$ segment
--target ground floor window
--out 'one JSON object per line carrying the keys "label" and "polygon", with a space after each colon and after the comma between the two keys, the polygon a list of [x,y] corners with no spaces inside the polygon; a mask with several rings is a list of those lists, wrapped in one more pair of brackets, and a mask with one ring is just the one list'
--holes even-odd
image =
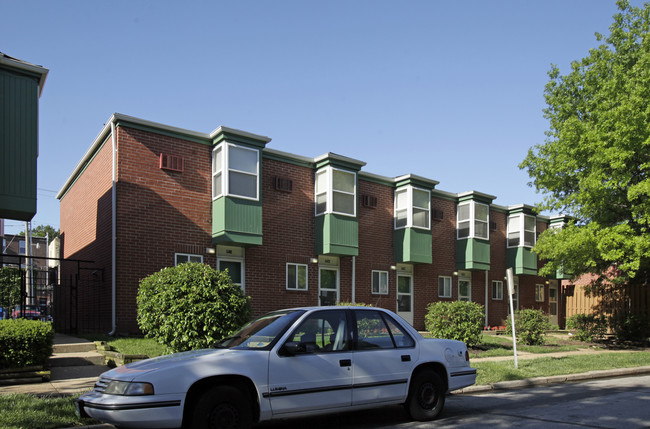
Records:
{"label": "ground floor window", "polygon": [[286,288],[289,290],[308,290],[308,275],[307,277],[308,270],[308,266],[303,264],[288,263],[286,267]]}
{"label": "ground floor window", "polygon": [[175,256],[175,265],[178,265],[184,263],[190,262],[203,263],[203,256],[201,255],[188,254],[180,253],[176,253]]}
{"label": "ground floor window", "polygon": [[452,278],[447,276],[439,276],[438,281],[438,296],[442,298],[452,298]]}
{"label": "ground floor window", "polygon": [[492,281],[492,299],[495,300],[502,300],[503,298],[503,281]]}
{"label": "ground floor window", "polygon": [[372,271],[372,294],[381,294],[383,295],[388,294],[388,271]]}
{"label": "ground floor window", "polygon": [[535,290],[535,298],[536,302],[542,302],[545,300],[544,297],[544,285],[542,284],[537,284]]}

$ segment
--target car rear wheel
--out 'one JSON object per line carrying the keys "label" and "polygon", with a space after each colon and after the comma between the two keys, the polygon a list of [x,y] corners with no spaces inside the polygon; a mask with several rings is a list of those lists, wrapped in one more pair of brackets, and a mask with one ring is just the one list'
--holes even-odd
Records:
{"label": "car rear wheel", "polygon": [[409,394],[405,406],[410,415],[414,420],[421,421],[425,421],[432,420],[438,417],[444,408],[445,396],[445,389],[441,379],[435,371],[431,370],[423,370],[414,375],[409,388]]}
{"label": "car rear wheel", "polygon": [[192,419],[192,428],[205,429],[242,429],[249,428],[252,422],[251,408],[244,394],[238,389],[228,386],[220,386],[211,389],[204,393],[200,398],[193,412]]}

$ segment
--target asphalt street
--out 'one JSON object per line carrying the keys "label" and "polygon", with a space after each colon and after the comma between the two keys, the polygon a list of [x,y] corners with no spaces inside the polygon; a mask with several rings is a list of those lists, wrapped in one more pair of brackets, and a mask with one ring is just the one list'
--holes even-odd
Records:
{"label": "asphalt street", "polygon": [[376,429],[399,428],[408,429],[441,428],[513,428],[607,428],[626,429],[650,427],[650,375],[605,379],[576,383],[476,394],[453,395],[448,397],[443,414],[437,421],[423,423],[411,421],[401,407],[395,406],[366,411],[334,414],[320,417],[281,421],[257,425],[256,429],[323,429],[327,428],[356,429]]}

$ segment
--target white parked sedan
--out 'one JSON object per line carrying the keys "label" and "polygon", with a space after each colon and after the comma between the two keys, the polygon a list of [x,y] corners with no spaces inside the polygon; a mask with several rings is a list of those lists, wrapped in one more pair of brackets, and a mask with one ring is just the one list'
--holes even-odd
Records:
{"label": "white parked sedan", "polygon": [[212,349],[184,352],[141,361],[111,370],[101,375],[93,391],[83,394],[76,402],[79,414],[122,427],[155,428],[245,428],[257,421],[368,408],[391,404],[403,404],[414,420],[426,421],[436,418],[443,410],[446,393],[474,384],[477,371],[470,367],[467,346],[460,341],[424,338],[400,317],[387,310],[369,307],[342,307],[338,306],[287,309],[269,313],[249,323],[233,336],[222,341]]}

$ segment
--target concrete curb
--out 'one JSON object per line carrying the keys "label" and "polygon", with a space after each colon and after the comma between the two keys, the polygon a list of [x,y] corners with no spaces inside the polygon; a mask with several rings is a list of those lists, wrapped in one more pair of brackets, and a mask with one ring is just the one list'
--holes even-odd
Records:
{"label": "concrete curb", "polygon": [[518,389],[556,384],[569,383],[599,379],[619,377],[650,373],[650,366],[645,366],[641,367],[622,368],[616,369],[591,371],[584,373],[579,373],[573,374],[531,378],[527,379],[499,382],[486,385],[476,385],[472,386],[452,392],[452,393],[457,394],[484,393],[494,391]]}

